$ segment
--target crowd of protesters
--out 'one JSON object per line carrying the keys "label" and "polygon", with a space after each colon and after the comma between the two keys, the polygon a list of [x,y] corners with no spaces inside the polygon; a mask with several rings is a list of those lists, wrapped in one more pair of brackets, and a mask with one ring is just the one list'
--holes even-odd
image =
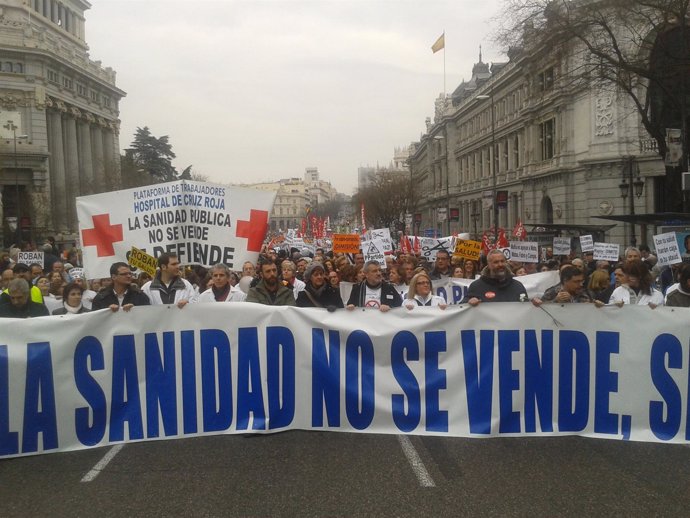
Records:
{"label": "crowd of protesters", "polygon": [[[531,300],[536,305],[555,303],[592,303],[598,306],[634,304],[655,307],[662,305],[690,307],[690,261],[661,268],[647,246],[627,248],[618,262],[594,261],[592,252],[554,257],[550,247],[543,248],[541,263],[523,263],[508,261],[500,251],[491,251],[478,261],[460,259],[441,249],[432,262],[419,254],[387,254],[385,270],[377,261],[366,261],[362,253],[349,256],[317,248],[313,254],[307,249],[265,249],[256,264],[246,261],[236,273],[221,263],[208,268],[181,265],[177,257],[171,254],[162,254],[158,259],[158,271],[153,278],[142,272],[135,272],[124,262],[113,262],[109,278],[87,280],[81,267],[80,252],[75,248],[58,250],[53,240],[47,240],[38,250],[44,252],[44,264],[22,264],[15,260],[20,249],[14,247],[0,256],[0,316],[17,317],[76,314],[107,308],[113,311],[129,311],[133,306],[163,304],[184,308],[188,303],[209,302],[251,302],[264,304],[335,309],[375,308],[383,312],[400,306],[411,310],[420,306],[446,308],[446,301],[433,293],[432,282],[452,278],[473,279],[462,302],[474,306],[484,302],[527,301],[527,293],[516,277],[551,270],[559,271],[560,282]],[[348,299],[341,298],[340,282],[353,283]]]}

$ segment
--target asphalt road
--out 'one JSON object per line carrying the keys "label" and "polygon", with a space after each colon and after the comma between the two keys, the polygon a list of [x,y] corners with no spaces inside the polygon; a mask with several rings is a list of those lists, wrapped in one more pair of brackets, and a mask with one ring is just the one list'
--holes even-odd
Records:
{"label": "asphalt road", "polygon": [[[0,465],[0,516],[96,516],[100,518],[112,516],[377,516],[474,516],[689,516],[690,512],[690,447],[571,437],[539,438],[468,439],[317,432],[287,432],[264,436],[222,436],[130,444],[120,447],[1,460]],[[92,470],[107,454],[113,458],[103,469]]]}

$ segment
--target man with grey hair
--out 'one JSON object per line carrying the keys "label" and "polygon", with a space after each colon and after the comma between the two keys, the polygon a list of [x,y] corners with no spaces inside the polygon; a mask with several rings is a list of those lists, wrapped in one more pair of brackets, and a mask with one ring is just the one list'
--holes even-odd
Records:
{"label": "man with grey hair", "polygon": [[472,282],[462,303],[467,303],[475,307],[482,302],[519,302],[528,300],[526,289],[522,283],[514,279],[507,265],[507,261],[502,251],[495,249],[488,252],[487,259],[487,266],[482,271],[479,278]]}
{"label": "man with grey hair", "polygon": [[209,272],[211,276],[211,284],[210,288],[200,294],[198,298],[198,302],[243,302],[246,298],[246,294],[239,289],[231,285],[230,280],[230,269],[224,264],[220,263],[211,267]]}
{"label": "man with grey hair", "polygon": [[630,246],[625,249],[624,257],[626,262],[630,262],[636,260],[641,260],[641,253],[639,249],[633,246]]}
{"label": "man with grey hair", "polygon": [[402,306],[402,298],[393,285],[383,280],[380,264],[374,260],[370,260],[365,263],[363,269],[365,276],[365,280],[358,284],[354,285],[346,306],[347,310],[352,310],[356,307],[369,308],[374,308],[378,309],[382,312],[386,312],[393,308]]}
{"label": "man with grey hair", "polygon": [[9,302],[0,305],[0,318],[26,318],[42,316],[49,316],[48,310],[44,304],[32,301],[30,297],[30,286],[28,281],[23,278],[15,278],[9,282],[8,290],[9,298]]}

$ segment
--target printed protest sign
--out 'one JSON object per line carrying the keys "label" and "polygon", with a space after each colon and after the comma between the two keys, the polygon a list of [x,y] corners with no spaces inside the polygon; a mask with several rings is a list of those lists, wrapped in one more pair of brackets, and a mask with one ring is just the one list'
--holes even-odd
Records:
{"label": "printed protest sign", "polygon": [[584,235],[579,237],[580,240],[580,244],[582,252],[590,252],[594,250],[594,244],[592,235]]}
{"label": "printed protest sign", "polygon": [[454,250],[454,239],[451,235],[450,237],[436,238],[430,238],[424,237],[420,238],[421,250],[421,255],[431,261],[435,261],[437,252],[440,250],[446,250],[450,255]]}
{"label": "printed protest sign", "polygon": [[539,263],[539,246],[538,242],[516,241],[510,241],[511,260],[515,261],[531,263]]}
{"label": "printed protest sign", "polygon": [[370,235],[371,239],[379,239],[383,244],[384,252],[389,252],[393,251],[392,241],[390,231],[387,227],[382,229],[375,229],[370,231]]}
{"label": "printed protest sign", "polygon": [[568,237],[553,237],[553,255],[569,255],[571,250],[571,239]]}
{"label": "printed protest sign", "polygon": [[154,257],[133,246],[128,257],[128,264],[134,267],[138,268],[152,276],[155,276],[157,267],[157,261]]}
{"label": "printed protest sign", "polygon": [[176,254],[181,263],[208,266],[222,262],[232,269],[237,269],[245,261],[255,262],[262,247],[268,226],[268,219],[276,192],[233,187],[190,181],[177,181],[167,183],[99,194],[77,198],[77,212],[83,248],[84,265],[90,278],[109,277],[109,267],[113,262],[126,260],[127,253],[134,246],[156,257],[164,252]]}
{"label": "printed protest sign", "polygon": [[667,265],[676,264],[682,262],[682,259],[675,232],[670,232],[653,236],[656,254],[659,265]]}
{"label": "printed protest sign", "polygon": [[608,243],[594,243],[593,252],[594,252],[593,259],[596,260],[618,261],[619,257],[620,250],[620,246],[618,244]]}
{"label": "printed protest sign", "polygon": [[382,269],[386,269],[385,255],[384,250],[384,242],[380,239],[370,239],[368,240],[362,240],[362,249],[365,261],[378,261]]}
{"label": "printed protest sign", "polygon": [[44,268],[44,252],[32,251],[23,251],[18,253],[17,259],[17,263],[28,265],[35,264],[39,264]]}
{"label": "printed protest sign", "polygon": [[477,261],[480,259],[481,251],[481,242],[477,241],[460,239],[456,239],[455,250],[454,248],[453,256],[455,257]]}
{"label": "printed protest sign", "polygon": [[360,234],[333,234],[333,253],[349,253],[354,254],[359,253],[361,245]]}

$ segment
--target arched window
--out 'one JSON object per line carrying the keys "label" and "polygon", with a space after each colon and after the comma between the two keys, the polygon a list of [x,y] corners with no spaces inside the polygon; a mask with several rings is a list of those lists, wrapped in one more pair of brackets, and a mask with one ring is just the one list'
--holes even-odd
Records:
{"label": "arched window", "polygon": [[553,213],[553,206],[549,196],[544,196],[541,203],[540,214],[540,222],[547,224],[551,224],[554,222]]}

